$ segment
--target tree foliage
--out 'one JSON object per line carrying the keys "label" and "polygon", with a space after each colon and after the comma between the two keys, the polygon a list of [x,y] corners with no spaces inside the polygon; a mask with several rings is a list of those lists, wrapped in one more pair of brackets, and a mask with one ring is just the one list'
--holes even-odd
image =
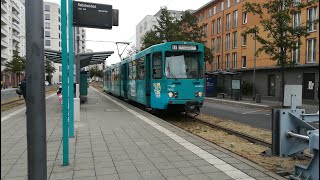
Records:
{"label": "tree foliage", "polygon": [[47,79],[46,79],[49,83],[50,84],[51,84],[51,80],[53,76],[53,73],[56,72],[56,68],[54,67],[53,62],[49,60],[45,60],[45,72],[47,75]]}
{"label": "tree foliage", "polygon": [[[315,4],[318,0],[312,0],[309,2],[304,3],[302,2],[297,4],[296,0],[272,0],[268,1],[262,1],[262,3],[253,3],[247,2],[244,6],[246,11],[255,15],[258,16],[263,29],[261,30],[257,25],[247,29],[243,34],[248,34],[255,35],[256,40],[262,45],[257,51],[257,53],[263,52],[270,56],[271,60],[277,60],[279,65],[284,66],[288,65],[292,65],[291,57],[287,54],[299,48],[302,43],[301,40],[302,37],[308,37],[310,33],[309,34],[308,27],[314,23],[318,23],[318,20],[309,20],[305,23],[300,23],[299,25],[295,25],[292,17],[297,13],[301,12],[302,9]],[[267,33],[267,37],[259,33],[263,31]]]}
{"label": "tree foliage", "polygon": [[[183,13],[181,20],[178,20],[171,16],[169,12],[166,7],[161,8],[161,14],[158,20],[157,18],[158,25],[155,25],[152,30],[148,31],[142,38],[142,49],[145,49],[153,45],[165,42],[180,41],[190,41],[194,42],[203,43],[202,39],[204,36],[202,32],[202,27],[198,26],[196,16],[187,11]],[[213,56],[209,48],[205,47],[205,60],[210,62],[213,60]]]}
{"label": "tree foliage", "polygon": [[5,63],[5,67],[6,65],[5,71],[16,75],[17,81],[18,83],[20,80],[20,75],[25,71],[26,65],[26,58],[19,55],[20,54],[18,46],[17,45],[13,51],[12,61],[8,61]]}
{"label": "tree foliage", "polygon": [[92,68],[91,67],[89,71],[90,77],[90,78],[95,77],[103,78],[103,70],[100,70],[98,66],[96,65],[95,64]]}

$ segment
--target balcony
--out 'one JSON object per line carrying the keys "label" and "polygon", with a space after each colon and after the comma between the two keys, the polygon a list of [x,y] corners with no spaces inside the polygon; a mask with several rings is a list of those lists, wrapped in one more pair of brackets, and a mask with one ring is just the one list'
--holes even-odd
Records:
{"label": "balcony", "polygon": [[8,8],[7,3],[5,3],[1,2],[1,14],[7,14],[8,12]]}
{"label": "balcony", "polygon": [[18,6],[15,2],[12,2],[12,11],[15,11],[20,12],[20,10]]}
{"label": "balcony", "polygon": [[7,19],[6,14],[1,14],[1,26],[3,24],[8,25],[9,24],[8,17]]}
{"label": "balcony", "polygon": [[4,37],[8,36],[8,32],[9,33],[7,29],[3,27],[1,27],[1,36],[6,36]]}
{"label": "balcony", "polygon": [[16,21],[20,21],[20,18],[18,14],[14,13],[12,13],[12,18],[16,20]]}
{"label": "balcony", "polygon": [[12,22],[12,28],[20,32],[20,28],[19,24],[18,24],[14,22]]}
{"label": "balcony", "polygon": [[[9,46],[8,42],[2,39],[1,40],[1,49],[4,48],[8,48]],[[3,50],[0,51],[2,52]],[[2,53],[1,53],[1,54],[2,54]]]}
{"label": "balcony", "polygon": [[[9,55],[8,55],[7,51],[3,50],[1,50],[1,61],[3,61],[4,59],[4,61],[9,59]],[[2,47],[2,42],[1,45]]]}
{"label": "balcony", "polygon": [[15,34],[12,34],[12,38],[13,36],[12,40],[17,42],[21,42],[20,41],[19,35]]}

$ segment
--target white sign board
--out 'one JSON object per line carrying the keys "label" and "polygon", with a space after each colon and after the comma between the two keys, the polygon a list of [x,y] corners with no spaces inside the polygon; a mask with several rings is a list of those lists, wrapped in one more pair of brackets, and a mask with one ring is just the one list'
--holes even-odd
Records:
{"label": "white sign board", "polygon": [[232,89],[235,90],[240,90],[240,80],[232,80]]}
{"label": "white sign board", "polygon": [[284,99],[284,106],[291,106],[292,98],[292,94],[293,96],[295,95],[294,99],[295,103],[293,103],[297,106],[302,106],[302,85],[285,85],[285,89],[284,94],[285,92]]}

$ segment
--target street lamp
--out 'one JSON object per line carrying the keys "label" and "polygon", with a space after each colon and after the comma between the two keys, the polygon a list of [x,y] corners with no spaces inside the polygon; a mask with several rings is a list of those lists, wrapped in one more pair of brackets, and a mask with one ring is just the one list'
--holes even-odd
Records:
{"label": "street lamp", "polygon": [[255,83],[256,69],[256,35],[257,31],[255,31],[254,34],[254,64],[253,79],[253,101],[257,100],[256,99],[255,92]]}

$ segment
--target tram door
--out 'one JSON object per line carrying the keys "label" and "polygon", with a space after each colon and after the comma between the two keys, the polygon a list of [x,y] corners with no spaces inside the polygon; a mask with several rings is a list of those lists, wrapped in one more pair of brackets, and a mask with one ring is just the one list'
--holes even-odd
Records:
{"label": "tram door", "polygon": [[128,95],[127,90],[128,92],[127,87],[128,89],[127,85],[127,81],[128,81],[127,77],[127,73],[126,64],[122,64],[121,71],[122,84],[122,88],[124,95],[122,96],[126,99],[128,98],[127,95]]}
{"label": "tram door", "polygon": [[151,88],[151,74],[152,76],[151,67],[151,58],[150,54],[147,54],[146,57],[146,84],[146,96],[147,106],[149,107],[151,104],[151,92],[150,94]]}

